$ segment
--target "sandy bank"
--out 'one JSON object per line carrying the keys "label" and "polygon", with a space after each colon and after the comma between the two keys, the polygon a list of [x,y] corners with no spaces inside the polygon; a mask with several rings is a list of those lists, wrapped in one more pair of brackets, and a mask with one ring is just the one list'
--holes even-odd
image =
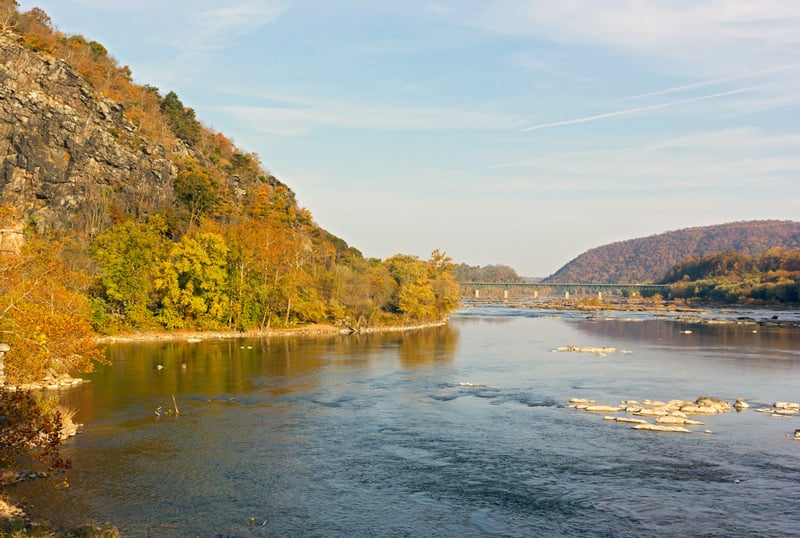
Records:
{"label": "sandy bank", "polygon": [[219,339],[257,338],[299,336],[325,336],[398,332],[417,330],[441,326],[447,324],[447,319],[432,322],[383,326],[352,328],[321,324],[306,325],[301,327],[261,330],[240,331],[236,330],[226,331],[193,331],[189,330],[163,331],[150,331],[123,333],[113,335],[97,336],[96,341],[101,344],[128,342],[181,341],[192,342]]}

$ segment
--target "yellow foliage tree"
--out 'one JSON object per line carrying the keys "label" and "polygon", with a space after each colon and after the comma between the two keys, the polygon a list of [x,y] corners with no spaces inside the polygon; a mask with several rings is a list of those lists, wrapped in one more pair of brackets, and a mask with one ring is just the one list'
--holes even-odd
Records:
{"label": "yellow foliage tree", "polygon": [[104,361],[104,352],[94,342],[91,324],[91,309],[83,289],[90,281],[85,274],[67,269],[59,257],[63,244],[30,237],[19,253],[0,252],[0,339],[12,347],[6,358],[5,371],[9,382],[20,383],[41,380],[50,368],[57,373],[91,371],[95,361]]}

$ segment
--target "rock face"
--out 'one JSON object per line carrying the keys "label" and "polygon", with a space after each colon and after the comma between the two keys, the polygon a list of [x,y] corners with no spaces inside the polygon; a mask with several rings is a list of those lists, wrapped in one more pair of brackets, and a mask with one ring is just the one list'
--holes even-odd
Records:
{"label": "rock face", "polygon": [[78,228],[92,232],[108,216],[104,214],[107,202],[111,201],[121,210],[137,215],[165,207],[172,202],[172,187],[176,171],[162,148],[136,137],[135,128],[124,116],[122,105],[101,96],[65,62],[31,52],[7,38],[0,37],[0,203],[12,204],[20,213],[20,223],[34,221],[40,229]]}

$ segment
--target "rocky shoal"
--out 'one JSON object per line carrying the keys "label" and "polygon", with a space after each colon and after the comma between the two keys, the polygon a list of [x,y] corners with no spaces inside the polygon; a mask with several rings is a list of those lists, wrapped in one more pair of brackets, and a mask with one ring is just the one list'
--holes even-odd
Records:
{"label": "rocky shoal", "polygon": [[[604,416],[604,420],[632,424],[632,429],[651,431],[685,433],[693,433],[689,426],[704,426],[705,422],[689,418],[689,414],[705,416],[730,412],[733,408],[740,412],[751,407],[743,398],[737,398],[733,404],[718,398],[702,396],[693,401],[673,399],[666,402],[647,400],[641,401],[625,400],[616,405],[612,404],[600,404],[590,399],[573,397],[565,408],[594,413],[626,413],[622,415]],[[762,407],[753,411],[772,415],[777,418],[784,418],[800,415],[800,404],[793,402],[775,402],[772,407]],[[794,440],[800,440],[800,427],[793,434]],[[709,429],[704,433],[712,433]],[[649,419],[655,419],[652,423]]]}

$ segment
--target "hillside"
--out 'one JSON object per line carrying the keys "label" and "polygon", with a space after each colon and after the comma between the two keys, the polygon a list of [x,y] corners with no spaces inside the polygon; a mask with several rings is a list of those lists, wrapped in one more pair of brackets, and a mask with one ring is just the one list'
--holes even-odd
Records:
{"label": "hillside", "polygon": [[794,248],[800,246],[800,222],[766,220],[727,223],[719,225],[681,229],[647,237],[617,242],[590,249],[565,265],[545,281],[557,283],[578,282],[605,283],[623,283],[652,282],[662,279],[673,266],[689,257],[700,257],[725,251],[732,250],[751,256],[756,256],[773,247]]}
{"label": "hillside", "polygon": [[12,381],[36,379],[49,368],[59,371],[86,369],[96,357],[90,333],[156,329],[257,330],[317,323],[330,324],[353,330],[363,326],[440,320],[458,304],[459,291],[449,258],[436,249],[428,260],[400,254],[385,260],[369,259],[316,223],[310,211],[299,206],[291,189],[264,168],[258,155],[238,149],[229,138],[202,125],[174,92],[135,84],[128,66],[120,66],[103,45],[79,35],[64,36],[40,8],[20,13],[12,0],[0,0],[0,332],[10,348],[5,372]]}

